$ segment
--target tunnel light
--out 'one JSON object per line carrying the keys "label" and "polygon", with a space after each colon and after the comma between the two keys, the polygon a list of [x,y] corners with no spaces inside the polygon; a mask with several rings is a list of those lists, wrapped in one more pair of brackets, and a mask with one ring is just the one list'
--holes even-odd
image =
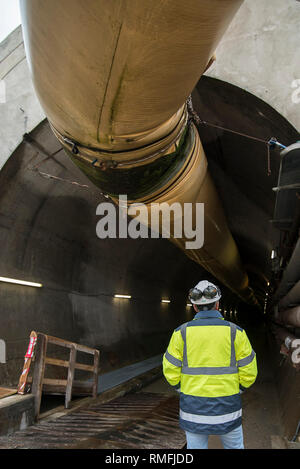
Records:
{"label": "tunnel light", "polygon": [[35,287],[39,288],[43,286],[42,284],[38,283],[31,282],[20,280],[3,277],[0,277],[0,281],[8,283],[23,285],[28,286]]}
{"label": "tunnel light", "polygon": [[271,259],[273,259],[277,257],[276,255],[276,251],[274,250],[272,250],[271,253]]}
{"label": "tunnel light", "polygon": [[116,294],[113,296],[116,298],[123,298],[130,299],[131,297],[131,295]]}
{"label": "tunnel light", "polygon": [[170,303],[170,300],[166,299],[162,299],[161,302],[164,303]]}

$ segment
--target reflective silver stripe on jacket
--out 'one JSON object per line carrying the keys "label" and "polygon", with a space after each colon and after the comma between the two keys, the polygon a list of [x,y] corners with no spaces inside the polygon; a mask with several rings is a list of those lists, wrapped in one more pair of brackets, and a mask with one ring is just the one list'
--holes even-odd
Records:
{"label": "reflective silver stripe on jacket", "polygon": [[186,333],[187,323],[186,323],[182,325],[180,330],[184,345],[183,352],[183,367],[188,367],[187,357],[186,340]]}
{"label": "reflective silver stripe on jacket", "polygon": [[182,361],[178,359],[172,355],[167,351],[166,350],[165,357],[169,362],[175,366],[180,367],[182,366]]}
{"label": "reflective silver stripe on jacket", "polygon": [[231,323],[230,322],[231,338],[231,354],[230,367],[235,367],[236,369],[236,359],[235,348],[234,344],[236,336],[236,325]]}
{"label": "reflective silver stripe on jacket", "polygon": [[192,375],[216,375],[229,374],[233,374],[238,373],[237,367],[185,367],[183,366],[181,371],[183,374]]}
{"label": "reflective silver stripe on jacket", "polygon": [[220,415],[208,416],[210,415],[200,415],[188,413],[181,410],[180,411],[180,418],[187,421],[195,423],[206,424],[220,424],[228,422],[235,420],[240,417],[241,417],[242,413],[242,409],[239,410],[231,413]]}
{"label": "reflective silver stripe on jacket", "polygon": [[251,353],[249,356],[248,356],[242,359],[237,362],[238,367],[242,367],[247,365],[251,363],[256,355],[253,349]]}
{"label": "reflective silver stripe on jacket", "polygon": [[224,367],[189,367],[187,357],[186,334],[187,323],[182,325],[180,330],[184,344],[183,353],[183,366],[181,371],[183,374],[194,375],[212,375],[231,374],[238,373],[234,343],[236,335],[236,324],[230,323],[231,350],[230,362],[230,366]]}

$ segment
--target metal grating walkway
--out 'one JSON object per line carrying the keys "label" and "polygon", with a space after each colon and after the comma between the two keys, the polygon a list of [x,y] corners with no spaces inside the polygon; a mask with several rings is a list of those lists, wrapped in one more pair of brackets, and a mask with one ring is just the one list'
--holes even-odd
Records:
{"label": "metal grating walkway", "polygon": [[98,448],[113,449],[154,449],[179,449],[185,447],[185,434],[180,428],[178,422],[178,396],[142,392],[137,394],[129,394],[106,403],[102,404],[95,403],[51,421],[43,421],[24,430],[16,432],[13,436],[0,438],[0,448],[39,449],[75,449],[79,448],[94,449]]}

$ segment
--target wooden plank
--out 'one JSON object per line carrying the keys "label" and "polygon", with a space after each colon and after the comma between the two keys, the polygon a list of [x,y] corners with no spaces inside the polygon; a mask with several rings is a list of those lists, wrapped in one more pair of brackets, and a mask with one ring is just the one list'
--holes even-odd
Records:
{"label": "wooden plank", "polygon": [[74,344],[72,342],[66,341],[62,339],[57,338],[53,336],[49,336],[48,334],[48,341],[49,343],[63,347],[72,348],[70,347]]}
{"label": "wooden plank", "polygon": [[48,343],[50,343],[64,347],[70,348],[75,347],[77,351],[79,351],[86,352],[86,353],[94,355],[95,349],[79,344],[73,343],[73,342],[62,339],[60,339],[56,337],[50,336],[48,334],[47,339],[48,337]]}
{"label": "wooden plank", "polygon": [[[43,381],[43,387],[44,385],[51,386],[66,386],[67,382],[68,381],[63,379],[49,378],[44,378]],[[80,381],[78,380],[73,383],[75,386],[88,387],[88,388],[93,386],[93,382],[92,385],[90,382]],[[29,377],[27,381],[28,383],[32,383],[32,377]]]}
{"label": "wooden plank", "polygon": [[66,390],[65,402],[65,406],[68,410],[70,402],[72,398],[72,390],[74,378],[75,371],[76,355],[77,351],[75,347],[76,346],[72,346],[70,352],[70,356],[68,374]]}
{"label": "wooden plank", "polygon": [[85,346],[81,344],[75,344],[77,352],[78,351],[84,352],[89,354],[94,355],[95,351],[95,349]]}
{"label": "wooden plank", "polygon": [[93,385],[93,389],[92,393],[93,397],[97,397],[98,383],[99,365],[99,355],[100,355],[98,350],[96,350],[94,356],[94,371],[93,369],[94,376]]}
{"label": "wooden plank", "polygon": [[[58,385],[49,385],[45,384],[44,386],[43,384],[43,394],[48,395],[65,395],[66,390],[66,386]],[[73,382],[72,395],[73,396],[83,396],[87,397],[92,395],[92,385],[89,385],[89,387],[85,386],[76,386]]]}
{"label": "wooden plank", "polygon": [[30,335],[29,347],[25,356],[24,364],[22,372],[19,381],[18,388],[17,392],[24,395],[28,390],[27,388],[28,382],[28,377],[35,350],[37,337],[37,333],[33,330]]}
{"label": "wooden plank", "polygon": [[79,369],[91,372],[94,372],[94,365],[89,365],[78,363],[76,363],[75,366],[76,369]]}
{"label": "wooden plank", "polygon": [[37,343],[38,346],[36,355],[34,371],[32,383],[32,392],[35,397],[35,417],[37,420],[39,413],[41,401],[43,381],[45,368],[45,360],[47,348],[47,338],[44,334],[38,333],[37,338],[38,342]]}
{"label": "wooden plank", "polygon": [[55,386],[66,386],[67,384],[67,380],[63,379],[62,379],[44,378],[43,383],[43,384]]}
{"label": "wooden plank", "polygon": [[[56,359],[54,358],[46,357],[46,364],[57,366],[65,367],[68,368],[69,366],[69,361],[65,360]],[[94,372],[94,365],[88,365],[79,363],[75,363],[75,367],[76,369],[80,369],[85,371]]]}
{"label": "wooden plank", "polygon": [[[54,391],[55,388],[60,389],[62,393],[65,393],[67,384],[67,380],[60,379],[44,378],[43,383],[43,392],[51,391],[52,387]],[[93,382],[78,381],[73,381],[73,390],[78,389],[82,389],[85,393],[90,392],[88,393],[92,394],[93,384]]]}
{"label": "wooden plank", "polygon": [[54,358],[46,357],[45,362],[46,364],[58,366],[64,367],[68,367],[69,365],[69,361],[65,360],[56,359]]}
{"label": "wooden plank", "polygon": [[17,389],[12,389],[8,388],[0,387],[0,399],[17,393]]}

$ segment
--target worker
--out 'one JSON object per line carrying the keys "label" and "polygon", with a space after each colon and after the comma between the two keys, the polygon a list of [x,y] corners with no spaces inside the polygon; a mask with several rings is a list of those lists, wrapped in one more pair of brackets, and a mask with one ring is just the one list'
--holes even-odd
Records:
{"label": "worker", "polygon": [[242,409],[241,394],[254,383],[257,375],[256,355],[252,348],[245,331],[237,325],[225,320],[218,310],[221,291],[217,286],[206,280],[202,280],[189,293],[189,298],[196,313],[194,319],[178,327],[173,333],[166,352],[163,358],[163,373],[169,384],[180,393],[180,406],[179,425],[186,432],[187,449],[208,449],[208,435],[220,435],[224,449],[243,449]]}

